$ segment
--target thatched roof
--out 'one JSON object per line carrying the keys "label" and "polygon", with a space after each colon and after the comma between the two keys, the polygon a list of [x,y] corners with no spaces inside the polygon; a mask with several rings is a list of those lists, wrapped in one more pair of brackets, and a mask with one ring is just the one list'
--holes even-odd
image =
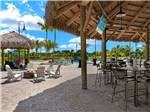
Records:
{"label": "thatched roof", "polygon": [[46,20],[49,26],[74,34],[78,36],[80,36],[80,5],[85,5],[86,7],[86,17],[85,26],[84,26],[87,33],[88,38],[94,38],[101,39],[101,35],[95,30],[99,20],[98,16],[104,15],[107,20],[108,24],[107,25],[107,29],[106,36],[107,34],[107,39],[111,40],[126,41],[145,41],[146,36],[147,28],[150,22],[150,2],[148,1],[125,1],[121,2],[121,6],[126,14],[122,21],[122,26],[125,31],[123,31],[119,30],[121,26],[120,25],[120,18],[116,17],[116,15],[120,10],[119,5],[117,1],[84,1],[86,2],[80,1],[48,1],[46,7]]}
{"label": "thatched roof", "polygon": [[0,42],[1,40],[0,44],[1,48],[6,49],[6,48],[21,49],[25,49],[32,48],[34,46],[34,42],[28,38],[15,32],[16,31],[14,31],[1,35],[0,36]]}

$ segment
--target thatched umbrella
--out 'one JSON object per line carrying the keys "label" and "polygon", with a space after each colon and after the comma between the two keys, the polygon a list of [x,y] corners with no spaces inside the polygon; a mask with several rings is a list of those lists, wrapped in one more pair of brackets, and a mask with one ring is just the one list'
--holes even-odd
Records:
{"label": "thatched umbrella", "polygon": [[27,49],[28,53],[27,57],[28,59],[27,59],[29,63],[29,50],[29,49],[34,47],[34,41],[33,41],[28,38],[24,36],[19,34],[20,33],[16,33],[15,31],[11,31],[13,32],[6,33],[2,35],[0,35],[0,45],[2,52],[2,65],[4,65],[4,56],[3,52],[4,54],[4,49],[10,48],[13,49],[20,49],[18,50],[23,49]]}

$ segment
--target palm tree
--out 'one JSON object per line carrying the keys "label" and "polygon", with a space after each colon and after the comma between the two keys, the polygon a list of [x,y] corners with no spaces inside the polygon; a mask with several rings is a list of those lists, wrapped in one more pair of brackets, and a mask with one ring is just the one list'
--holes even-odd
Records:
{"label": "palm tree", "polygon": [[44,41],[44,46],[46,50],[47,56],[48,58],[48,54],[52,48],[54,48],[56,45],[53,41],[47,40],[48,41]]}
{"label": "palm tree", "polygon": [[39,40],[36,40],[35,44],[36,43],[35,47],[36,55],[38,53],[38,49],[41,48],[41,42]]}
{"label": "palm tree", "polygon": [[[44,17],[44,23],[37,22],[39,23],[36,23],[40,26],[42,30],[45,30],[46,34],[46,39],[45,39],[47,42],[48,38],[48,31],[51,30],[51,31],[54,30],[55,31],[54,34],[54,43],[55,45],[53,45],[53,53],[54,53],[56,45],[56,36],[56,32],[54,28],[47,25],[49,24],[46,23],[46,19]],[[47,48],[48,48],[48,47],[47,46]]]}
{"label": "palm tree", "polygon": [[41,28],[41,30],[45,30],[46,34],[45,36],[46,36],[45,40],[47,41],[48,37],[48,30],[52,30],[52,28],[47,26],[49,25],[46,23],[46,19],[44,17],[44,23],[39,22],[37,23]]}
{"label": "palm tree", "polygon": [[125,57],[129,57],[131,49],[130,48],[127,44],[123,49],[123,52]]}

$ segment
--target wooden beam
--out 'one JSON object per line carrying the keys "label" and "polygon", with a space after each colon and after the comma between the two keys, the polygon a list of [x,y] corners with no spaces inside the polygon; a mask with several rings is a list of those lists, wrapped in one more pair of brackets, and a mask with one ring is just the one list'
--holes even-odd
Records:
{"label": "wooden beam", "polygon": [[112,34],[108,37],[108,39],[112,39],[113,35],[117,32],[116,31],[115,29]]}
{"label": "wooden beam", "polygon": [[106,55],[107,57],[106,52],[106,41],[107,43],[106,38],[106,29],[105,29],[102,35],[102,62],[105,69],[106,65],[106,60],[107,58]]}
{"label": "wooden beam", "polygon": [[98,22],[97,18],[96,20],[92,15],[91,18],[94,22],[95,20],[95,23],[99,23]]}
{"label": "wooden beam", "polygon": [[71,25],[80,15],[80,11],[78,12],[72,16],[73,17],[66,22],[67,26]]}
{"label": "wooden beam", "polygon": [[83,29],[84,31],[86,28],[86,27],[88,24],[89,23],[92,11],[93,2],[91,2],[89,6],[88,10],[86,14],[86,19]]}
{"label": "wooden beam", "polygon": [[68,3],[62,7],[57,10],[56,11],[56,18],[57,18],[69,11],[69,10],[73,8],[78,4],[81,3],[79,1],[77,2],[72,2]]}
{"label": "wooden beam", "polygon": [[[120,6],[118,5],[109,13],[108,17],[112,20],[113,17],[117,15],[116,14],[120,11]],[[126,6],[128,5],[128,1],[123,1],[125,2],[121,2],[121,6],[127,7]]]}
{"label": "wooden beam", "polygon": [[30,49],[27,49],[27,63],[30,63]]}
{"label": "wooden beam", "polygon": [[[149,61],[150,57],[149,58],[150,54],[149,51],[150,53],[150,33],[148,32],[147,31],[146,44],[146,51],[145,49],[146,58],[145,56],[146,61]],[[146,29],[149,30],[149,28]]]}
{"label": "wooden beam", "polygon": [[86,34],[89,35],[95,31],[97,29],[93,28]]}
{"label": "wooden beam", "polygon": [[85,6],[87,6],[88,5],[90,1],[85,1],[83,0],[80,4],[80,5]]}
{"label": "wooden beam", "polygon": [[142,29],[143,29],[150,23],[150,19],[148,19],[144,24]]}
{"label": "wooden beam", "polygon": [[1,49],[1,57],[2,69],[4,65],[4,49]]}
{"label": "wooden beam", "polygon": [[108,22],[112,22],[111,21],[107,14],[102,6],[100,2],[97,2],[97,3],[99,6],[102,12],[102,13],[106,18]]}
{"label": "wooden beam", "polygon": [[96,36],[97,32],[95,31],[91,33],[90,37],[94,37],[95,34]]}
{"label": "wooden beam", "polygon": [[108,8],[112,7],[112,4],[113,6],[115,2],[113,1],[112,1],[103,9],[105,10],[110,9]]}
{"label": "wooden beam", "polygon": [[80,8],[80,28],[81,26],[80,30],[80,34],[81,38],[80,37],[81,41],[81,75],[82,85],[82,89],[87,89],[87,65],[86,60],[87,62],[86,47],[86,34],[83,29],[85,22],[86,18],[85,14],[86,16],[86,7],[81,5]]}
{"label": "wooden beam", "polygon": [[125,30],[123,31],[121,31],[119,35],[118,35],[116,39],[120,39],[121,37],[125,32]]}
{"label": "wooden beam", "polygon": [[[150,31],[147,31],[140,28],[141,29],[137,29],[129,28],[124,30],[127,30],[125,31],[137,32],[142,33],[146,32],[150,32]],[[110,29],[115,30],[119,30],[119,27],[114,27],[108,26],[108,29],[112,30]]]}
{"label": "wooden beam", "polygon": [[139,16],[145,9],[148,5],[149,7],[149,2],[145,2],[144,6],[138,10],[138,12],[135,17],[131,20],[127,26],[127,30]]}
{"label": "wooden beam", "polygon": [[132,41],[138,34],[138,32],[135,32],[135,33],[131,38]]}

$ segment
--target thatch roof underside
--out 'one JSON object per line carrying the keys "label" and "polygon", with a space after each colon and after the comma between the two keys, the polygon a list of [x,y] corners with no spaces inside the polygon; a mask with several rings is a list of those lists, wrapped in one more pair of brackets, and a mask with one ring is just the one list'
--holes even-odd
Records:
{"label": "thatch roof underside", "polygon": [[16,31],[14,31],[1,35],[0,36],[0,47],[3,49],[9,48],[16,49],[25,49],[32,48],[34,46],[34,42],[28,38],[15,32]]}
{"label": "thatch roof underside", "polygon": [[120,25],[120,18],[116,17],[116,15],[119,11],[120,10],[119,5],[117,1],[85,1],[87,2],[79,1],[52,1],[48,1],[46,7],[46,20],[49,26],[74,34],[78,36],[80,36],[80,5],[85,5],[86,7],[86,19],[84,27],[87,33],[88,38],[95,39],[93,38],[101,39],[101,35],[97,32],[96,31],[96,27],[98,23],[98,16],[104,15],[107,20],[108,24],[107,23],[106,37],[108,40],[127,41],[145,41],[145,39],[147,35],[147,28],[150,22],[150,2],[148,1],[125,1],[121,2],[121,6],[123,10],[126,14],[126,16],[122,18],[122,25],[123,29],[126,29],[123,31],[119,30],[121,26]]}

